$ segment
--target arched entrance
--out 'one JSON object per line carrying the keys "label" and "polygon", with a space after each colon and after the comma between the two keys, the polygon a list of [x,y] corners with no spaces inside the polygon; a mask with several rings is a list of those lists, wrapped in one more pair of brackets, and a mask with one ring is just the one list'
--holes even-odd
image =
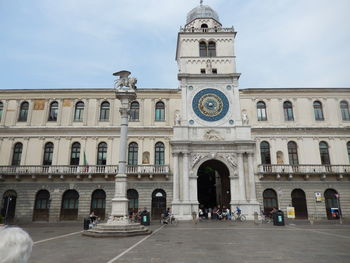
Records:
{"label": "arched entrance", "polygon": [[105,191],[101,189],[97,189],[92,193],[91,206],[90,212],[94,211],[94,214],[102,220],[106,219],[105,218],[105,211],[106,195]]}
{"label": "arched entrance", "polygon": [[78,215],[79,195],[77,191],[73,190],[67,190],[63,195],[62,202],[60,218],[60,220],[77,220]]}
{"label": "arched entrance", "polygon": [[292,206],[294,207],[295,211],[295,218],[298,219],[306,219],[308,218],[308,214],[306,200],[305,193],[303,190],[299,189],[294,189],[291,194],[292,202]]}
{"label": "arched entrance", "polygon": [[152,219],[160,219],[161,214],[166,210],[166,194],[164,190],[160,189],[157,189],[153,191],[152,196],[152,206],[151,213]]}
{"label": "arched entrance", "polygon": [[49,205],[50,193],[46,190],[41,190],[37,192],[34,206],[33,221],[49,221]]}
{"label": "arched entrance", "polygon": [[336,196],[338,193],[336,190],[332,189],[327,189],[324,194],[325,202],[327,217],[330,220],[337,219],[340,217],[335,217],[332,215],[331,208],[338,208],[338,212],[340,210],[338,200]]}
{"label": "arched entrance", "polygon": [[218,206],[223,207],[230,207],[230,202],[231,198],[230,187],[229,171],[225,164],[220,161],[216,160],[208,160],[201,165],[198,170],[198,175],[197,185],[198,193],[198,201],[201,208],[213,208]]}
{"label": "arched entrance", "polygon": [[4,218],[5,223],[10,224],[10,223],[14,223],[16,206],[17,193],[13,190],[8,190],[3,194],[2,209],[1,213]]}
{"label": "arched entrance", "polygon": [[129,201],[128,204],[128,211],[129,215],[132,215],[133,213],[137,214],[138,210],[138,201],[139,197],[138,192],[134,189],[128,189],[127,192],[127,197]]}
{"label": "arched entrance", "polygon": [[267,189],[263,192],[263,196],[264,212],[266,214],[270,214],[270,212],[274,209],[272,208],[278,209],[278,205],[277,194],[275,190],[271,189]]}

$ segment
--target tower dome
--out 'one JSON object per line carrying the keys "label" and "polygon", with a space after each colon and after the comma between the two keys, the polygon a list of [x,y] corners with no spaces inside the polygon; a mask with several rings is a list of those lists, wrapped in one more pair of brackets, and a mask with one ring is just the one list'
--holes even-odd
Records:
{"label": "tower dome", "polygon": [[187,24],[198,18],[211,18],[215,20],[220,23],[218,14],[212,8],[207,5],[203,5],[201,4],[193,9],[187,14],[187,18],[186,23]]}

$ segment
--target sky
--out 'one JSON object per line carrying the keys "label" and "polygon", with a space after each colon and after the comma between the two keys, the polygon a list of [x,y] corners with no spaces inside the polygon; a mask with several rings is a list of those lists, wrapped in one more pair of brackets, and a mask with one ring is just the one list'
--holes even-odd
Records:
{"label": "sky", "polygon": [[[138,88],[175,88],[179,86],[177,78],[177,65],[175,59],[177,34],[180,27],[185,25],[187,12],[199,5],[199,0],[4,0],[0,0],[0,89],[46,89],[69,88],[113,88],[114,78],[111,73],[121,70],[129,70],[138,80]],[[218,14],[223,27],[234,27],[238,33],[235,42],[235,48],[237,71],[242,73],[239,84],[240,88],[255,88],[350,87],[350,0],[204,0],[204,4],[213,8]]]}

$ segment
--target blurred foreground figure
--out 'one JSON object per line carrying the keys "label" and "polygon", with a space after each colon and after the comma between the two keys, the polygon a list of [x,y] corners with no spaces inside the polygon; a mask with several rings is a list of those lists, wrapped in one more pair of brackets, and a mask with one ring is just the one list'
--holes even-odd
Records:
{"label": "blurred foreground figure", "polygon": [[0,263],[27,263],[29,259],[32,250],[33,242],[27,232],[18,227],[0,227]]}

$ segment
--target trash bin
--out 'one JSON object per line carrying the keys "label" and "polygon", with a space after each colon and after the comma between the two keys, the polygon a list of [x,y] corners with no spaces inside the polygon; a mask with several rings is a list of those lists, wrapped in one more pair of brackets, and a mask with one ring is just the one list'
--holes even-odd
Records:
{"label": "trash bin", "polygon": [[90,219],[89,217],[85,217],[83,223],[83,228],[84,230],[88,230],[89,229]]}
{"label": "trash bin", "polygon": [[150,225],[150,213],[148,212],[143,212],[140,214],[141,220],[141,225],[148,226]]}
{"label": "trash bin", "polygon": [[337,208],[331,208],[330,211],[333,219],[339,219],[339,209]]}
{"label": "trash bin", "polygon": [[285,224],[284,218],[284,214],[283,211],[279,210],[278,211],[274,213],[273,218],[273,224],[277,226],[284,226]]}

